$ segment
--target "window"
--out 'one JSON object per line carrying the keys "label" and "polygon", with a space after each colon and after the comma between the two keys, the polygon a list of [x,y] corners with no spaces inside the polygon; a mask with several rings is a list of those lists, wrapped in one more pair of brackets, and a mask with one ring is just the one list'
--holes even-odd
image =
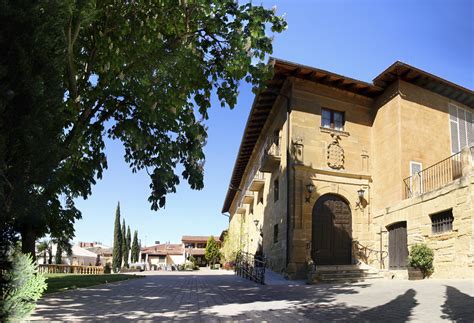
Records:
{"label": "window", "polygon": [[273,233],[273,243],[277,243],[278,241],[278,224],[275,224],[273,230],[274,228]]}
{"label": "window", "polygon": [[279,180],[278,178],[274,180],[274,202],[278,201],[279,197]]}
{"label": "window", "polygon": [[166,256],[158,256],[158,263],[166,263]]}
{"label": "window", "polygon": [[410,161],[410,189],[412,194],[419,194],[423,193],[422,188],[423,188],[422,181],[422,173],[421,175],[422,168],[422,164],[418,162]]}
{"label": "window", "polygon": [[451,209],[444,211],[430,215],[432,224],[432,234],[437,234],[445,232],[452,231],[452,226],[454,218],[453,217],[452,213],[452,209]]}
{"label": "window", "polygon": [[459,152],[463,147],[474,145],[473,117],[471,112],[463,109],[452,104],[450,104],[449,106],[450,122],[451,142],[452,154]]}
{"label": "window", "polygon": [[335,129],[336,130],[343,131],[344,129],[345,118],[344,117],[344,112],[337,111],[326,109],[322,108],[324,109],[321,109],[321,126],[325,128]]}

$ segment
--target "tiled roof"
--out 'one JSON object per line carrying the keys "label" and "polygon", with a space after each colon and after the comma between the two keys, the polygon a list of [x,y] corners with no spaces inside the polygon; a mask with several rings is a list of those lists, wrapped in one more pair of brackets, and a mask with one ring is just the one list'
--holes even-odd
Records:
{"label": "tiled roof", "polygon": [[94,247],[88,247],[84,249],[86,249],[94,253],[98,254],[102,256],[112,255],[113,251],[113,248]]}
{"label": "tiled roof", "polygon": [[151,255],[182,255],[184,251],[183,245],[181,244],[157,244],[159,245],[155,245],[147,247],[142,248],[142,253],[145,253]]}
{"label": "tiled roof", "polygon": [[[184,235],[181,240],[184,242],[207,242],[210,237],[211,236],[190,236]],[[214,237],[214,238],[216,242],[220,242],[219,238],[215,236]]]}

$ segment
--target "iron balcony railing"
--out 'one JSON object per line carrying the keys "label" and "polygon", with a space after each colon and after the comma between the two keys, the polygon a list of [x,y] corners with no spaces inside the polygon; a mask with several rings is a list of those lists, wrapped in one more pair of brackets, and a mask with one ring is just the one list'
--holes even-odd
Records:
{"label": "iron balcony railing", "polygon": [[255,255],[246,252],[240,251],[237,254],[236,258],[235,269],[234,267],[235,274],[242,277],[256,282],[261,284],[265,284],[265,275],[266,261],[263,256]]}
{"label": "iron balcony railing", "polygon": [[404,199],[409,198],[423,194],[437,189],[449,183],[462,176],[462,168],[463,168],[461,151],[413,175],[404,179]]}

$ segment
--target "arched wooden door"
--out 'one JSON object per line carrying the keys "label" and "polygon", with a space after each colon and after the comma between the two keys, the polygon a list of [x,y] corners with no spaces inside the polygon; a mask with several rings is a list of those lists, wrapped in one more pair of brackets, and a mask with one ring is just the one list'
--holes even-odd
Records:
{"label": "arched wooden door", "polygon": [[336,265],[351,264],[352,246],[352,219],[350,207],[346,201],[340,196],[333,194],[327,194],[320,197],[314,205],[312,215],[312,256],[316,265]]}

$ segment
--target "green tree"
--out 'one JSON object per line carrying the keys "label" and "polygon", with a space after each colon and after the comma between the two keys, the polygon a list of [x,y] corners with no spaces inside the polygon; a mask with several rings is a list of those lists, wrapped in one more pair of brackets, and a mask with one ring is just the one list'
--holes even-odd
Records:
{"label": "green tree", "polygon": [[132,263],[135,263],[139,261],[139,252],[140,252],[138,240],[138,234],[136,229],[134,232],[132,245],[131,250],[131,259]]}
{"label": "green tree", "polygon": [[[124,157],[133,172],[146,171],[150,177],[150,195],[148,199],[153,210],[163,207],[166,201],[166,194],[175,192],[181,176],[194,189],[201,189],[203,185],[204,146],[207,136],[205,122],[208,117],[211,94],[215,93],[222,106],[235,107],[239,82],[244,79],[256,88],[269,78],[270,68],[262,62],[272,50],[271,37],[266,31],[280,32],[286,27],[285,22],[272,11],[249,3],[240,4],[233,0],[212,1],[196,0],[175,2],[161,1],[116,2],[87,0],[83,1],[72,0],[63,2],[65,9],[54,15],[47,15],[47,24],[38,18],[27,32],[33,33],[38,25],[49,32],[48,27],[58,27],[43,40],[55,50],[51,55],[41,55],[54,62],[41,65],[40,76],[58,70],[64,77],[59,79],[63,91],[40,91],[60,105],[57,110],[48,106],[50,114],[27,112],[25,121],[38,125],[41,136],[30,136],[30,149],[25,151],[38,150],[39,154],[22,154],[23,148],[18,151],[16,173],[8,176],[1,189],[10,191],[5,196],[11,196],[9,183],[27,181],[22,187],[26,197],[18,205],[25,215],[14,215],[17,229],[21,232],[25,250],[30,250],[34,255],[34,240],[50,231],[62,232],[70,237],[73,233],[73,222],[81,216],[73,203],[75,196],[87,197],[107,166],[104,137],[122,141],[125,148]],[[12,67],[5,63],[8,73],[0,81],[1,86],[23,68],[19,63]],[[40,169],[35,173],[45,179],[39,185],[27,178],[29,169]],[[29,86],[34,77],[21,72],[21,80]],[[26,51],[29,60],[37,56],[36,47],[30,46],[33,50]],[[16,30],[22,30],[21,25],[9,31],[11,42],[17,35]],[[42,167],[42,157],[51,160],[48,167]],[[27,105],[36,109],[36,96]],[[37,195],[34,203],[30,203],[30,191]],[[28,13],[21,12],[15,18],[31,17]],[[53,46],[59,34],[60,51]],[[18,123],[17,129],[23,134],[22,123]],[[9,153],[13,146],[0,148]],[[22,109],[10,109],[12,116],[16,113]],[[60,196],[66,197],[66,204],[59,201]],[[26,91],[21,98],[32,98]],[[9,126],[7,117],[2,124]],[[48,133],[42,128],[53,128]],[[35,43],[33,38],[27,44]],[[176,173],[177,167],[183,171]]]}
{"label": "green tree", "polygon": [[64,27],[68,19],[68,10],[63,0],[39,0],[37,1],[0,1],[0,8],[0,230],[11,228],[16,232],[21,234],[23,253],[30,253],[35,259],[35,241],[46,234],[61,235],[70,239],[73,234],[73,222],[81,216],[72,203],[77,182],[62,185],[64,177],[58,173],[61,158],[66,152],[61,144],[64,140],[64,132],[69,122],[64,101],[64,79],[65,69],[64,60],[67,44],[64,34]]}
{"label": "green tree", "polygon": [[62,256],[64,251],[69,257],[72,253],[72,246],[69,240],[68,240],[63,237],[59,237],[61,238],[53,238],[52,242],[56,244],[55,264],[61,264],[62,262]]}
{"label": "green tree", "polygon": [[2,301],[0,309],[0,320],[3,322],[16,322],[24,320],[34,310],[36,301],[41,297],[47,286],[45,277],[37,272],[36,266],[31,256],[23,254],[19,250],[13,252],[9,257],[12,264],[12,269],[2,273]]}
{"label": "green tree", "polygon": [[37,251],[43,256],[43,264],[47,264],[48,263],[47,256],[50,246],[50,242],[47,240],[44,240],[40,241],[37,247]]}
{"label": "green tree", "polygon": [[131,233],[130,226],[128,226],[127,229],[127,237],[126,242],[127,258],[127,265],[129,260],[131,249]]}
{"label": "green tree", "polygon": [[206,245],[205,252],[205,257],[207,261],[211,266],[215,264],[220,262],[221,254],[219,248],[219,247],[213,236],[210,236],[208,240]]}
{"label": "green tree", "polygon": [[112,270],[115,272],[119,271],[121,267],[122,261],[122,234],[120,224],[120,204],[119,201],[116,210],[114,229],[114,240],[113,247],[112,266]]}
{"label": "green tree", "polygon": [[124,267],[128,267],[128,260],[127,247],[127,243],[126,228],[125,221],[123,218],[122,227],[122,247],[121,245],[122,251],[122,259],[123,257],[122,266]]}

